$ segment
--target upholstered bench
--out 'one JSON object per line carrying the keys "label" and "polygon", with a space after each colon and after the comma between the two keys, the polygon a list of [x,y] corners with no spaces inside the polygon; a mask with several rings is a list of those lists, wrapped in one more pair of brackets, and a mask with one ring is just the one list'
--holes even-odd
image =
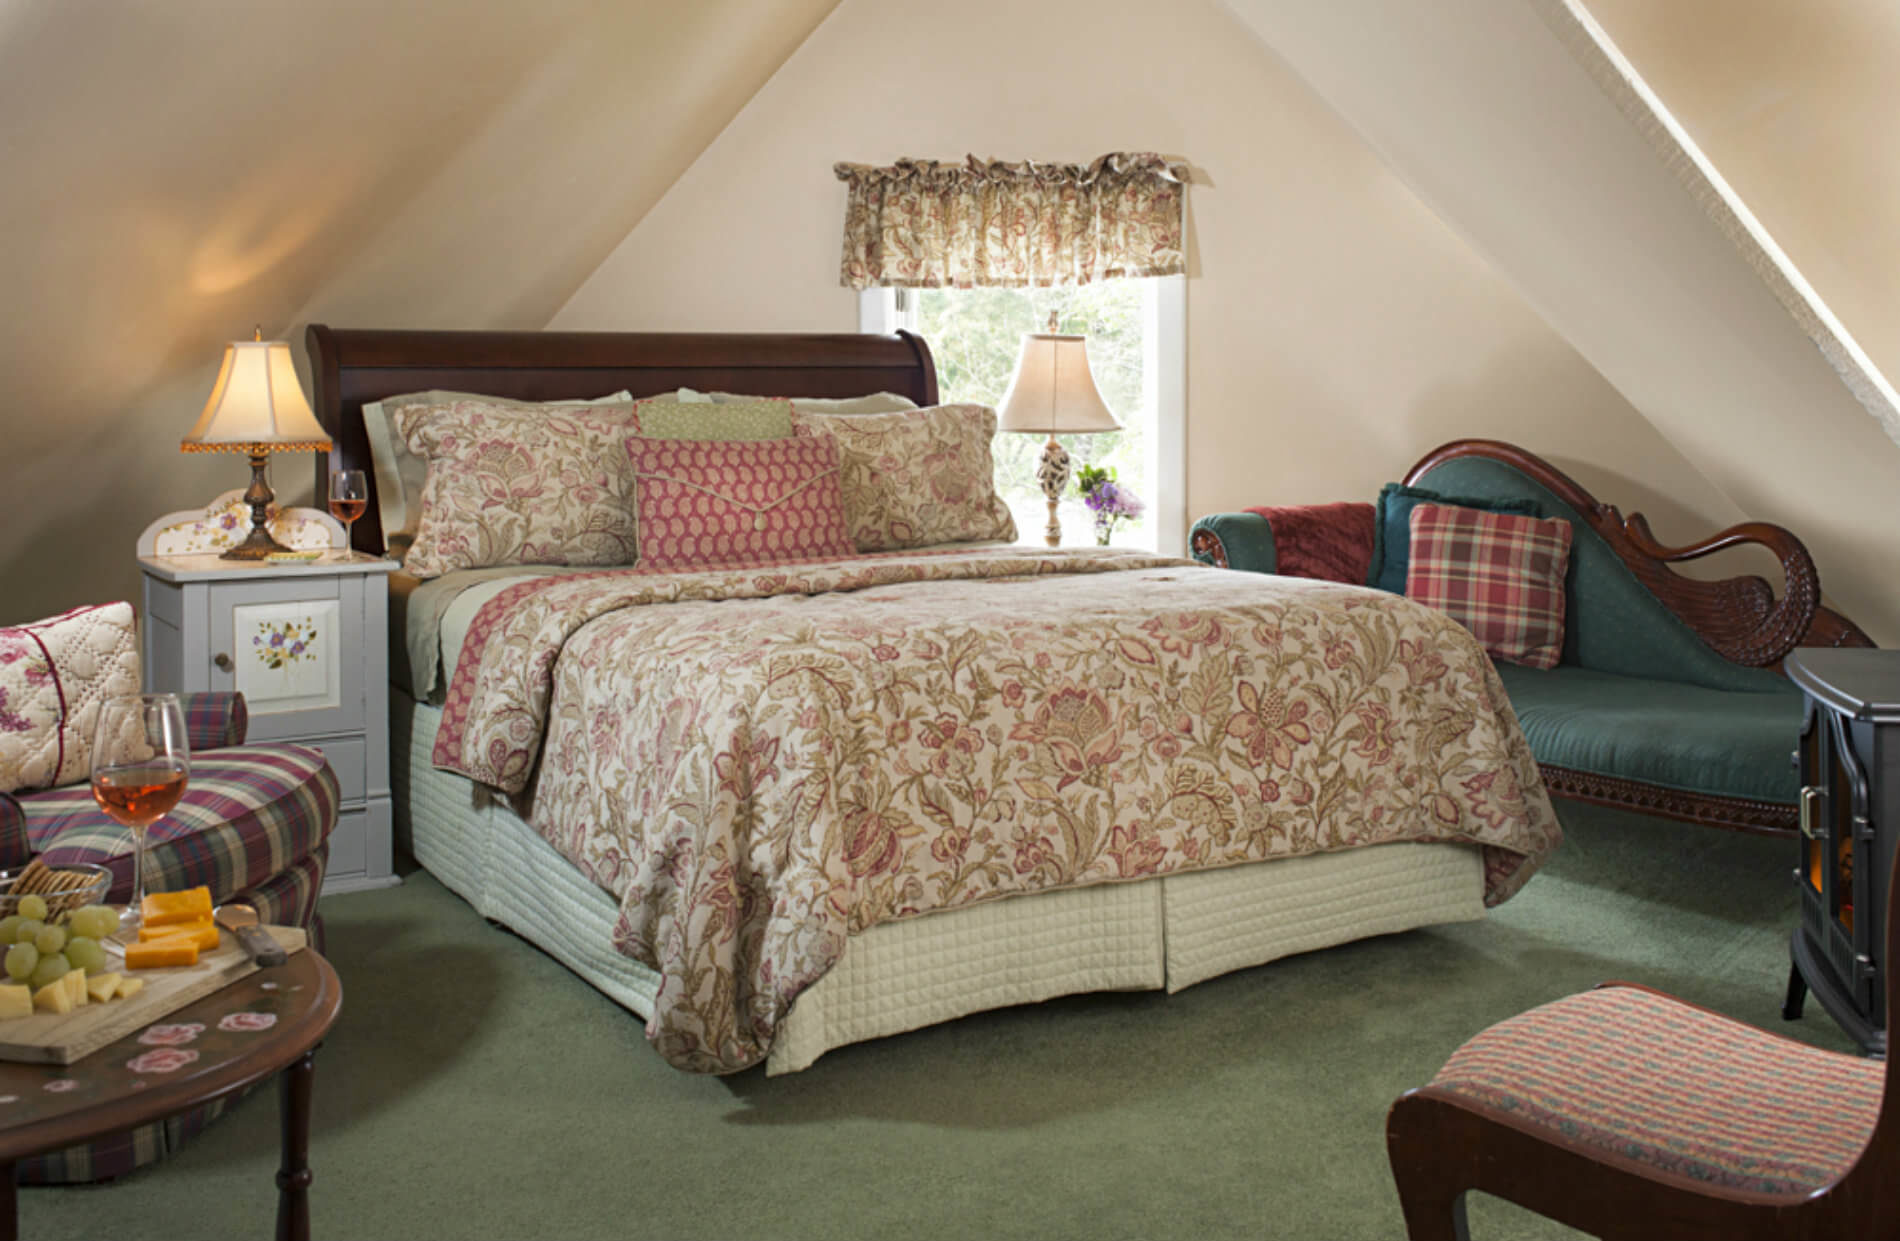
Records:
{"label": "upholstered bench", "polygon": [[[1528,451],[1495,441],[1465,440],[1438,448],[1407,472],[1404,485],[1437,493],[1441,501],[1567,520],[1573,535],[1565,584],[1565,633],[1559,666],[1542,670],[1499,661],[1498,671],[1548,786],[1557,795],[1700,823],[1773,834],[1795,831],[1798,791],[1790,759],[1802,727],[1803,697],[1778,671],[1779,661],[1796,646],[1873,644],[1856,625],[1821,604],[1818,574],[1801,541],[1781,527],[1749,522],[1682,549],[1660,546],[1639,513],[1626,518]],[[1215,514],[1197,521],[1190,538],[1195,557],[1222,567],[1320,577],[1402,591],[1406,579],[1377,544],[1406,537],[1396,506],[1382,494],[1381,503]],[[1669,566],[1747,542],[1765,546],[1780,560],[1786,583],[1779,599],[1759,576],[1703,581],[1682,576]]]}
{"label": "upholstered bench", "polygon": [[[171,890],[206,885],[217,903],[239,901],[253,905],[264,922],[304,927],[320,944],[322,923],[316,912],[339,795],[337,781],[319,750],[290,744],[243,744],[247,720],[241,695],[227,694],[184,695],[192,756],[188,788],[175,809],[152,828],[147,839],[146,878],[148,890]],[[98,810],[87,783],[0,797],[0,855],[0,864],[15,865],[37,852],[50,867],[88,862],[105,866],[115,875],[108,900],[126,902],[132,892],[132,854],[129,833]],[[228,1098],[121,1137],[20,1162],[20,1183],[62,1183],[108,1179],[164,1156],[222,1112]]]}

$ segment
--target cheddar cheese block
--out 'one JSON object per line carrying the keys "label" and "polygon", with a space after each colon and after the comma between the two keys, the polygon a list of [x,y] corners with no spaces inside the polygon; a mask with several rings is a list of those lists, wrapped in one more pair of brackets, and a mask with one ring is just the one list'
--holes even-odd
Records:
{"label": "cheddar cheese block", "polygon": [[99,974],[87,976],[85,985],[91,999],[96,1002],[104,1002],[110,1000],[117,994],[123,975],[117,972],[107,972]]}
{"label": "cheddar cheese block", "polygon": [[117,999],[127,999],[141,992],[145,985],[145,979],[128,976],[124,976],[119,979],[117,991]]}
{"label": "cheddar cheese block", "polygon": [[184,922],[209,921],[214,913],[208,886],[200,886],[180,891],[147,894],[141,902],[141,920],[144,927],[152,927]]}
{"label": "cheddar cheese block", "polygon": [[190,938],[196,943],[201,951],[213,951],[219,946],[219,930],[213,922],[207,919],[200,921],[193,921],[153,926],[141,926],[139,934],[140,942],[147,942],[176,937]]}
{"label": "cheddar cheese block", "polygon": [[137,969],[195,965],[198,959],[199,947],[194,939],[183,936],[173,936],[127,945],[124,951],[125,964],[128,969]]}
{"label": "cheddar cheese block", "polygon": [[86,974],[83,969],[73,968],[58,981],[66,988],[72,1007],[86,1006],[90,999],[86,981]]}
{"label": "cheddar cheese block", "polygon": [[32,991],[29,986],[18,984],[0,985],[0,1019],[31,1016],[34,1007]]}

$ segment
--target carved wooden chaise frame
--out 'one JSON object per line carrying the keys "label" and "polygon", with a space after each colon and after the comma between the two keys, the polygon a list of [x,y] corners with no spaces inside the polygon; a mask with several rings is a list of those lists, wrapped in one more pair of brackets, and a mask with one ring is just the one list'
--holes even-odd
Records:
{"label": "carved wooden chaise frame", "polygon": [[[1659,602],[1691,628],[1718,654],[1739,665],[1780,670],[1780,661],[1797,646],[1875,646],[1858,625],[1822,603],[1818,573],[1808,550],[1790,530],[1765,522],[1744,522],[1688,546],[1672,548],[1658,542],[1640,512],[1624,517],[1615,506],[1600,501],[1564,472],[1523,448],[1498,440],[1467,439],[1450,442],[1431,451],[1408,471],[1403,481],[1415,485],[1437,465],[1462,457],[1485,457],[1510,465],[1575,509]],[[1797,830],[1795,805],[1686,792],[1550,765],[1539,765],[1550,791],[1560,796],[1680,820],[1762,834],[1787,835]],[[1780,562],[1785,584],[1779,599],[1767,581],[1755,574],[1710,581],[1686,577],[1670,566],[1747,544],[1763,546]],[[1194,532],[1192,552],[1223,568],[1226,564],[1225,550],[1211,529]]]}

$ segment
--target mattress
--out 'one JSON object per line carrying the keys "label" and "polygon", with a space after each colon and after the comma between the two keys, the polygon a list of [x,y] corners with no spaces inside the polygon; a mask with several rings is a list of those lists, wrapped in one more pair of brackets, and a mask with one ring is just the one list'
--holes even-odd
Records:
{"label": "mattress", "polygon": [[[806,1069],[829,1049],[939,1023],[982,1010],[1089,991],[1166,989],[1172,991],[1229,971],[1373,935],[1483,917],[1483,870],[1478,849],[1453,843],[1396,843],[1355,850],[1001,900],[876,926],[852,938],[836,967],[799,997],[781,1026],[766,1065],[770,1076]],[[391,694],[398,827],[416,860],[481,913],[523,935],[627,1009],[650,1018],[659,979],[653,970],[616,952],[609,943],[618,903],[572,866],[503,803],[463,777],[433,769],[429,756],[442,712],[397,689]]]}

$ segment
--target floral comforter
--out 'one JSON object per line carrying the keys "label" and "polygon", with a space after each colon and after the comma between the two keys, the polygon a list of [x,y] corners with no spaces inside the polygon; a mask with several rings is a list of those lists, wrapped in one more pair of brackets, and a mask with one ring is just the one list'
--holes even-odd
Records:
{"label": "floral comforter", "polygon": [[672,574],[615,571],[528,580],[487,604],[471,629],[450,689],[434,762],[523,798],[529,823],[621,903],[615,947],[659,971],[662,980],[648,1036],[676,1067],[725,1073],[762,1060],[794,998],[837,961],[850,934],[889,920],[1005,896],[1401,840],[1465,841],[1484,847],[1487,903],[1509,897],[1558,843],[1561,831],[1496,673],[1475,641],[1453,621],[1393,595],[1331,584],[1220,570],[1144,554],[995,548],[953,553],[912,553],[792,567]]}

